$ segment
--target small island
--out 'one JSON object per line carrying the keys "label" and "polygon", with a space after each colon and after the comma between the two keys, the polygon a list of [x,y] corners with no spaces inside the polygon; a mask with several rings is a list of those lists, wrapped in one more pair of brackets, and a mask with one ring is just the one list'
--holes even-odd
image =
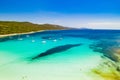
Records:
{"label": "small island", "polygon": [[60,25],[46,24],[36,24],[29,22],[24,22],[10,21],[0,21],[0,37],[10,36],[13,35],[24,34],[28,34],[32,33],[39,32],[46,30],[60,30],[69,29],[66,27],[60,26]]}

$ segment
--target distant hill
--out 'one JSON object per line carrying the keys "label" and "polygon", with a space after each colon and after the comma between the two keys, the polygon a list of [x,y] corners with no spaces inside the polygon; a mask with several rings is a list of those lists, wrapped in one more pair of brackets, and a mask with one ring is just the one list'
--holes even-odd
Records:
{"label": "distant hill", "polygon": [[41,24],[36,24],[28,22],[23,22],[9,21],[0,21],[0,35],[8,34],[19,33],[23,33],[35,31],[46,30],[56,30],[69,29],[66,27],[61,26],[57,25],[47,24],[43,24],[39,25]]}

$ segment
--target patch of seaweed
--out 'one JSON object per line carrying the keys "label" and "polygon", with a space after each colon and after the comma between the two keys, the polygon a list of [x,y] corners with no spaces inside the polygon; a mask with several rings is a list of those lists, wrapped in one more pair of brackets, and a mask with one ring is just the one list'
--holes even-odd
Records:
{"label": "patch of seaweed", "polygon": [[50,49],[42,53],[41,53],[38,55],[32,58],[32,60],[37,59],[41,57],[47,56],[53,54],[65,51],[71,48],[76,47],[82,45],[80,44],[65,44],[67,45],[58,46]]}

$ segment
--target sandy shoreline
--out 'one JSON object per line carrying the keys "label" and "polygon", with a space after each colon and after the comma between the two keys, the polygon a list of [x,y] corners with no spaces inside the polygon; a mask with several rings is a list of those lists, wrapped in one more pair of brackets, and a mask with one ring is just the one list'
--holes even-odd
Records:
{"label": "sandy shoreline", "polygon": [[31,34],[39,32],[42,32],[46,30],[41,30],[39,31],[35,31],[23,33],[16,33],[12,34],[0,35],[0,39],[1,38],[12,36],[21,35],[27,34]]}
{"label": "sandy shoreline", "polygon": [[[21,35],[27,34],[31,34],[39,32],[48,31],[52,31],[50,30],[42,30],[38,31],[34,31],[23,33],[14,33],[12,34],[0,35],[0,39],[1,38],[12,36]],[[62,30],[70,30],[68,29],[59,29]]]}

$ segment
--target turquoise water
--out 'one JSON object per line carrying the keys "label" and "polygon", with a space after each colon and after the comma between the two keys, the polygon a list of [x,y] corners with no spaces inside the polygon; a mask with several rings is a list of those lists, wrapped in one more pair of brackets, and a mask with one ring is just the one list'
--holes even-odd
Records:
{"label": "turquoise water", "polygon": [[[85,72],[93,68],[98,65],[101,60],[101,56],[104,56],[99,51],[95,51],[89,47],[91,46],[89,45],[93,45],[93,44],[98,42],[102,39],[106,39],[102,33],[102,38],[100,37],[98,33],[97,36],[94,36],[95,35],[88,31],[81,31],[77,30],[71,31],[73,30],[67,31],[62,30],[64,31],[47,31],[33,34],[25,35],[21,35],[17,36],[9,37],[5,39],[1,39],[0,46],[0,80],[62,80],[80,80],[82,76],[83,80],[95,80],[89,76],[87,72],[87,75]],[[47,53],[51,53],[51,54],[36,58],[37,59],[32,60],[32,58],[46,52]],[[80,44],[79,46],[75,46],[68,48],[65,50],[64,51],[65,45],[77,45],[75,44]],[[62,46],[62,48],[59,48],[59,46]],[[54,50],[50,51],[48,51],[52,49]],[[58,51],[59,52],[54,52],[54,51]],[[92,34],[92,36],[89,35]]]}

